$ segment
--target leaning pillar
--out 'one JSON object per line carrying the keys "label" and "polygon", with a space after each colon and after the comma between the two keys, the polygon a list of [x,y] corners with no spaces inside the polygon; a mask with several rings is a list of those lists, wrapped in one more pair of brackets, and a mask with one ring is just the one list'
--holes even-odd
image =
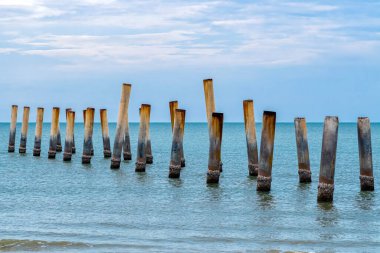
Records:
{"label": "leaning pillar", "polygon": [[121,154],[123,146],[125,130],[125,125],[126,121],[125,117],[128,111],[129,102],[131,89],[131,84],[123,84],[122,87],[122,93],[119,108],[117,125],[116,127],[116,131],[113,148],[111,163],[111,169],[116,169],[120,168],[121,156]]}
{"label": "leaning pillar", "polygon": [[357,122],[358,136],[359,153],[360,167],[360,185],[362,191],[373,191],[374,189],[373,165],[372,159],[372,155],[371,134],[370,121],[368,117],[359,117]]}
{"label": "leaning pillar", "polygon": [[321,156],[320,169],[318,189],[318,195],[317,200],[320,202],[333,202],[334,182],[335,166],[337,146],[338,130],[338,123],[339,125],[338,117],[329,116],[325,118],[324,124],[323,135]]}
{"label": "leaning pillar", "polygon": [[246,138],[247,147],[248,161],[248,167],[249,175],[252,176],[257,176],[258,174],[258,156],[257,143],[256,132],[254,112],[254,104],[253,100],[244,100],[243,103],[244,118]]}
{"label": "leaning pillar", "polygon": [[299,182],[302,183],[306,183],[311,182],[311,172],[310,168],[309,151],[308,146],[307,131],[306,122],[305,118],[295,118],[294,122],[295,126],[296,141],[297,147],[298,166]]}
{"label": "leaning pillar", "polygon": [[274,144],[275,133],[276,117],[276,113],[269,111],[264,111],[263,117],[261,138],[260,155],[258,175],[257,182],[257,191],[270,191],[271,187],[272,175],[272,167]]}

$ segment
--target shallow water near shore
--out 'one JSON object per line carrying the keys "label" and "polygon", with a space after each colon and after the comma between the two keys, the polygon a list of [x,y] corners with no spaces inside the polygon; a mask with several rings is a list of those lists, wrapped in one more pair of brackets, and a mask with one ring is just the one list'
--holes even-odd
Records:
{"label": "shallow water near shore", "polygon": [[[138,130],[138,123],[130,124],[133,161],[122,163],[120,170],[110,170],[110,159],[103,159],[100,123],[95,125],[93,138],[95,154],[90,165],[81,165],[83,139],[83,124],[76,124],[75,135],[77,150],[71,162],[62,162],[62,152],[53,160],[47,160],[50,124],[44,124],[41,157],[37,158],[32,156],[35,123],[29,125],[27,155],[18,154],[21,123],[17,125],[16,153],[7,153],[9,125],[3,122],[0,126],[0,247],[0,251],[89,252],[197,252],[201,251],[244,252],[280,252],[291,251],[314,252],[380,252],[380,175],[379,171],[380,155],[380,124],[372,124],[372,136],[375,188],[375,192],[360,192],[358,148],[356,124],[340,123],[335,178],[334,204],[318,204],[316,200],[323,126],[319,123],[308,124],[309,147],[313,182],[309,184],[298,184],[297,161],[294,127],[292,123],[281,123],[276,125],[272,189],[270,193],[256,193],[256,179],[248,177],[247,159],[244,127],[243,123],[228,123],[224,124],[222,149],[223,171],[218,186],[206,186],[206,176],[208,156],[208,138],[207,125],[203,123],[186,123],[184,146],[186,166],[181,172],[181,179],[168,179],[171,144],[171,123],[151,123],[151,133],[154,164],[147,166],[146,173],[135,173],[134,168]],[[116,125],[110,124],[111,147]],[[62,140],[64,144],[65,124],[61,124]],[[261,125],[257,124],[257,135],[260,140]]]}

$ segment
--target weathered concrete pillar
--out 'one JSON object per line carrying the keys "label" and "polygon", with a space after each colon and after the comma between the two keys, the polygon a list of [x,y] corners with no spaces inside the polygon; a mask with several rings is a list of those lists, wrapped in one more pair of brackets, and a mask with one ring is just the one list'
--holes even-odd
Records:
{"label": "weathered concrete pillar", "polygon": [[176,108],[175,112],[173,132],[172,143],[171,155],[171,159],[169,169],[169,178],[179,178],[180,176],[182,157],[183,151],[182,153],[183,143],[184,128],[185,116],[185,110],[177,109]]}
{"label": "weathered concrete pillar", "polygon": [[175,121],[176,109],[178,109],[178,101],[171,101],[169,102],[169,106],[170,114],[171,122],[172,132],[173,130]]}
{"label": "weathered concrete pillar", "polygon": [[370,121],[368,117],[359,117],[357,122],[358,136],[359,153],[360,167],[360,185],[362,191],[373,191],[374,189],[373,165],[372,159],[372,155],[371,134]]}
{"label": "weathered concrete pillar", "polygon": [[151,108],[151,106],[147,104],[142,104],[140,108],[140,121],[139,132],[137,150],[137,155],[135,171],[138,172],[145,172],[146,165],[147,161],[146,156],[147,158],[147,149],[149,121],[149,117]]}
{"label": "weathered concrete pillar", "polygon": [[26,153],[27,134],[28,132],[29,118],[30,108],[31,107],[26,107],[25,105],[23,113],[23,118],[22,125],[20,142],[19,153]]}
{"label": "weathered concrete pillar", "polygon": [[338,123],[339,125],[338,117],[330,116],[325,117],[323,133],[322,147],[320,169],[318,189],[318,195],[317,200],[320,202],[333,202],[334,180],[335,166],[337,146],[338,132]]}
{"label": "weathered concrete pillar", "polygon": [[71,161],[72,154],[72,150],[74,139],[74,132],[75,116],[75,112],[70,110],[71,111],[66,111],[66,131],[65,144],[63,158],[64,161]]}
{"label": "weathered concrete pillar", "polygon": [[147,116],[147,124],[146,139],[147,143],[146,144],[146,163],[148,164],[152,164],[153,162],[153,158],[151,145],[150,130],[150,115],[151,109],[149,109],[149,112]]}
{"label": "weathered concrete pillar", "polygon": [[[76,153],[75,140],[75,112],[74,115],[74,122],[73,135],[72,150],[72,154],[75,154]],[[66,111],[66,119],[67,121],[67,116],[69,111],[72,111],[72,108],[67,108]]]}
{"label": "weathered concrete pillar", "polygon": [[127,113],[125,116],[126,120],[125,125],[124,139],[123,146],[123,159],[126,160],[131,160],[132,158],[131,149],[130,138],[129,129],[128,112]]}
{"label": "weathered concrete pillar", "polygon": [[305,118],[301,118],[297,117],[299,118],[295,118],[294,122],[295,126],[295,131],[297,148],[298,166],[299,182],[302,183],[307,183],[312,181],[311,176],[310,164],[309,155],[308,143],[307,134],[307,129],[306,122]]}
{"label": "weathered concrete pillar", "polygon": [[271,187],[272,175],[272,167],[274,144],[275,133],[276,119],[276,113],[269,111],[264,111],[263,117],[261,138],[260,153],[259,165],[257,183],[257,191],[270,191]]}
{"label": "weathered concrete pillar", "polygon": [[220,169],[221,146],[222,142],[223,120],[223,113],[219,113],[213,112],[212,115],[209,140],[210,141],[209,154],[208,166],[207,179],[207,183],[219,183]]}
{"label": "weathered concrete pillar", "polygon": [[[212,118],[212,113],[215,112],[215,101],[214,97],[213,80],[211,79],[205,79],[204,81],[203,79],[204,89],[205,98],[206,110],[206,114],[208,123],[209,135],[210,133],[211,124]],[[223,164],[221,160],[220,161],[220,166],[219,164],[220,170],[221,173],[223,170]]]}
{"label": "weathered concrete pillar", "polygon": [[129,102],[131,89],[131,84],[123,84],[122,86],[122,90],[121,99],[119,107],[118,118],[115,137],[114,142],[111,163],[111,169],[116,169],[120,168],[121,156],[121,154],[123,146],[125,131],[125,125],[126,121],[125,116],[127,115],[128,111]]}
{"label": "weathered concrete pillar", "polygon": [[91,152],[91,156],[95,155],[94,154],[93,141],[93,131],[95,116],[95,109],[90,107],[89,108],[88,106],[87,111],[90,110],[92,112],[91,115],[92,116],[91,119],[90,123],[91,125],[90,130],[91,128],[90,136],[90,140]]}
{"label": "weathered concrete pillar", "polygon": [[107,158],[111,157],[111,150],[110,145],[109,132],[107,114],[107,109],[100,109],[100,118],[102,130],[103,148],[103,153],[105,158]]}
{"label": "weathered concrete pillar", "polygon": [[55,159],[56,154],[57,142],[58,129],[59,121],[59,116],[60,108],[58,107],[54,107],[52,113],[52,118],[50,136],[49,146],[48,157],[50,159]]}
{"label": "weathered concrete pillar", "polygon": [[257,143],[256,132],[254,112],[254,104],[253,100],[244,100],[243,103],[244,118],[246,138],[247,147],[248,163],[248,167],[249,175],[252,176],[257,176],[258,174],[258,154]]}
{"label": "weathered concrete pillar", "polygon": [[58,119],[58,128],[57,139],[57,143],[56,152],[61,152],[62,150],[62,145],[61,136],[60,127],[59,116]]}
{"label": "weathered concrete pillar", "polygon": [[[174,124],[175,120],[175,114],[176,116],[175,110],[178,109],[178,101],[173,101],[169,102],[169,104],[170,114],[172,130],[173,131]],[[180,145],[182,145],[181,149],[181,167],[185,167],[186,165],[185,159],[184,155],[183,142],[181,142]],[[181,127],[185,128],[184,127],[185,122],[180,123],[184,125]]]}
{"label": "weathered concrete pillar", "polygon": [[18,106],[16,105],[12,105],[11,116],[10,130],[9,141],[8,152],[14,152],[15,150],[15,138],[16,134],[17,116]]}
{"label": "weathered concrete pillar", "polygon": [[83,149],[82,160],[82,164],[89,164],[91,161],[91,151],[92,147],[91,145],[92,141],[93,121],[94,109],[92,108],[88,108],[85,114],[86,118],[85,121],[84,140]]}
{"label": "weathered concrete pillar", "polygon": [[37,108],[36,127],[35,130],[35,139],[34,143],[33,156],[40,156],[41,150],[41,144],[42,134],[43,124],[44,108],[38,107],[40,108]]}

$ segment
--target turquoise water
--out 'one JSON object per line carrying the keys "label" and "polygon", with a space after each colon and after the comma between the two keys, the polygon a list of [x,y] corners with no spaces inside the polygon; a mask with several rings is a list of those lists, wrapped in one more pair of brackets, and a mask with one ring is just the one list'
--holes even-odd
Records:
{"label": "turquoise water", "polygon": [[[293,124],[277,124],[275,140],[272,189],[270,193],[256,193],[256,179],[248,177],[244,124],[224,124],[222,158],[224,165],[219,186],[206,186],[208,150],[207,124],[186,124],[184,145],[186,165],[179,180],[167,178],[171,146],[171,130],[170,123],[151,124],[151,133],[154,164],[148,165],[146,173],[134,173],[134,161],[122,163],[121,170],[109,170],[110,160],[103,158],[100,124],[96,124],[94,130],[94,145],[95,153],[90,166],[81,165],[81,155],[83,139],[83,124],[76,124],[75,134],[77,151],[71,163],[62,163],[62,152],[53,160],[47,160],[49,124],[45,124],[43,129],[42,156],[38,158],[32,156],[35,124],[30,124],[28,138],[27,155],[7,154],[9,124],[0,124],[0,208],[0,251],[91,252],[209,252],[217,251],[230,252],[294,251],[333,252],[380,252],[380,175],[379,171],[380,155],[380,124],[372,124],[375,185],[375,192],[361,194],[359,184],[359,167],[356,124],[340,124],[336,166],[334,204],[318,204],[316,200],[323,124],[309,124],[308,129],[313,183],[305,185],[298,184],[297,162],[294,129]],[[138,129],[138,124],[131,124],[131,140],[133,157],[135,160]],[[113,142],[115,124],[110,124],[110,135]],[[21,124],[17,129],[17,146],[19,142]],[[61,124],[63,138],[65,125]],[[261,126],[256,130],[260,137]]]}

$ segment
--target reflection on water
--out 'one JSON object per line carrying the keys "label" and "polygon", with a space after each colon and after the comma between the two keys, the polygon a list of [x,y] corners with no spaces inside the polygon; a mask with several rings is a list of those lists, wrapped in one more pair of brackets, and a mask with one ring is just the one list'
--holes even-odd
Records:
{"label": "reflection on water", "polygon": [[355,202],[357,207],[363,210],[374,210],[375,204],[375,192],[367,191],[361,191],[356,195]]}
{"label": "reflection on water", "polygon": [[263,210],[270,209],[272,209],[275,205],[274,199],[271,193],[272,192],[257,192],[257,199],[259,207]]}

